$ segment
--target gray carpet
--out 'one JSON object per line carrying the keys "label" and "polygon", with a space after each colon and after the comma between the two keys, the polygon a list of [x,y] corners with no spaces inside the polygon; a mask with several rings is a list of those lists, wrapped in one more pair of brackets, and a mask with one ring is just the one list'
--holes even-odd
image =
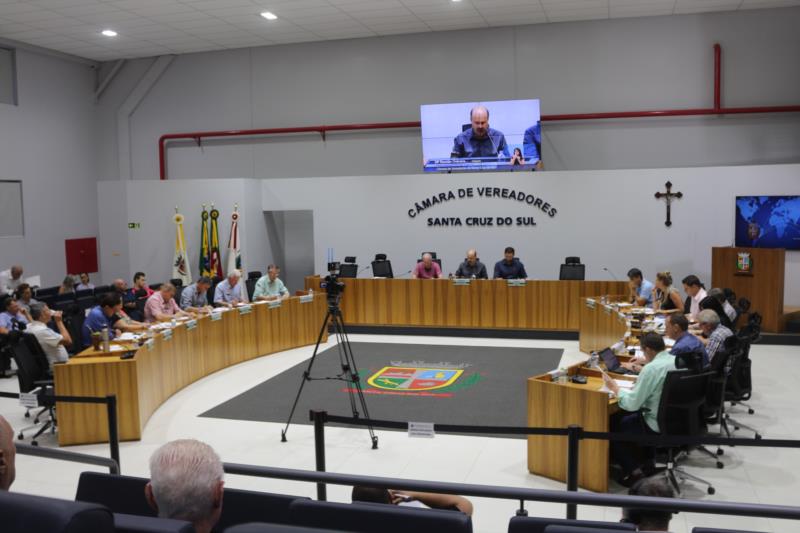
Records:
{"label": "gray carpet", "polygon": [[[560,360],[563,349],[543,349],[368,343],[351,343],[352,348],[361,376],[367,404],[371,417],[377,419],[471,425],[525,426],[527,421],[526,406],[526,378],[554,369]],[[203,417],[285,423],[308,363],[303,362],[202,414]],[[292,423],[308,424],[309,409],[325,409],[331,414],[346,416],[351,414],[346,382],[330,381],[307,381]],[[338,349],[334,346],[318,354],[311,373],[311,377],[328,377],[340,373]],[[386,367],[395,367],[377,376]]]}

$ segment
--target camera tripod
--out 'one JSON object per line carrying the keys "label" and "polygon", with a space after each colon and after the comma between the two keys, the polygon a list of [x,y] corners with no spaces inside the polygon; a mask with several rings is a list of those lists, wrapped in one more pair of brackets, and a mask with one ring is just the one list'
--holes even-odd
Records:
{"label": "camera tripod", "polygon": [[[281,430],[281,442],[287,442],[286,436],[305,384],[310,381],[323,380],[338,380],[346,383],[352,413],[354,418],[360,418],[359,405],[364,418],[367,422],[367,426],[372,444],[372,449],[378,449],[378,438],[375,434],[371,422],[359,375],[339,306],[340,295],[328,293],[328,309],[319,334],[313,354],[304,373],[288,419],[285,428]],[[341,373],[334,376],[324,377],[312,377],[311,372],[320,347],[321,342],[329,323],[333,325],[334,332],[337,342],[337,347],[341,369]]]}

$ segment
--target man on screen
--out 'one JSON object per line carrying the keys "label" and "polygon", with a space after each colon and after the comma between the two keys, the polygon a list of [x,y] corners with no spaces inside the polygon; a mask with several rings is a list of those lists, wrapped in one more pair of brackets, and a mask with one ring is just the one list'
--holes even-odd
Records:
{"label": "man on screen", "polygon": [[543,164],[541,160],[541,122],[537,120],[537,123],[526,130],[523,137],[523,155],[526,161],[531,164],[535,164],[535,170],[543,170]]}
{"label": "man on screen", "polygon": [[470,112],[471,127],[460,133],[454,140],[454,145],[451,152],[451,157],[458,158],[487,157],[497,157],[501,154],[506,157],[510,157],[509,150],[503,133],[489,127],[489,111],[484,105],[476,105]]}

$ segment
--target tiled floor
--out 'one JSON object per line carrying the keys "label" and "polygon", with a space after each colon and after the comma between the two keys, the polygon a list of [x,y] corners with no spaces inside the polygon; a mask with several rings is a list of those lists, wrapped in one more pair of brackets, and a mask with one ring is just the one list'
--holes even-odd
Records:
{"label": "tiled floor", "polygon": [[[213,445],[224,461],[307,469],[314,467],[313,433],[311,426],[292,425],[288,443],[280,443],[280,424],[199,418],[201,413],[311,356],[311,346],[276,354],[223,370],[180,391],[157,411],[146,426],[142,441],[121,444],[123,474],[148,476],[147,460],[154,449],[166,441],[183,437],[199,438]],[[505,486],[562,489],[563,484],[529,474],[526,468],[526,440],[439,435],[434,439],[411,439],[401,432],[379,431],[380,449],[371,451],[365,430],[332,428],[326,429],[327,465],[330,471]],[[710,460],[699,456],[687,463],[688,470],[712,481],[718,492],[711,498],[699,486],[688,484],[684,497],[730,501],[781,504],[800,506],[800,450],[734,447],[727,448],[722,459],[726,467],[718,471]],[[737,418],[758,428],[766,438],[800,438],[797,385],[800,381],[800,348],[756,345],[753,350],[755,392],[752,404],[757,414],[737,413]],[[15,491],[67,498],[74,497],[79,472],[96,468],[19,455]],[[566,365],[581,358],[576,342],[352,335],[350,341],[563,348]],[[674,533],[686,532],[699,525],[786,533],[800,531],[800,522],[680,513],[674,517],[671,528]],[[475,499],[474,531],[484,533],[504,531],[517,506],[511,501]],[[311,484],[231,476],[226,481],[228,486],[313,496],[315,489]],[[12,400],[0,399],[0,411],[16,428],[24,426],[23,409]],[[619,509],[580,507],[579,518],[619,520]],[[564,505],[532,504],[528,506],[531,515],[564,516]],[[328,490],[330,500],[349,501],[349,489],[331,485]],[[85,453],[109,455],[105,444],[70,448]],[[0,390],[17,391],[16,379],[0,379]],[[345,403],[329,410],[346,415]],[[47,437],[41,444],[52,445],[55,441]]]}

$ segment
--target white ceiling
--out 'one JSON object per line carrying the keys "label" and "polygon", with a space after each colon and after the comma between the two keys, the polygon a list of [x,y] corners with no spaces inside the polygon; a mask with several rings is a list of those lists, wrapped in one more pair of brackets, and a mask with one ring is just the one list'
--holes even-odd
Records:
{"label": "white ceiling", "polygon": [[[300,42],[473,28],[583,20],[685,14],[690,13],[798,6],[800,0],[463,0],[456,2],[449,0],[0,0],[0,37],[34,45],[94,60],[106,60]],[[258,15],[267,9],[279,17],[274,21],[267,21]],[[118,37],[108,38],[99,34],[104,28],[118,31]]]}

